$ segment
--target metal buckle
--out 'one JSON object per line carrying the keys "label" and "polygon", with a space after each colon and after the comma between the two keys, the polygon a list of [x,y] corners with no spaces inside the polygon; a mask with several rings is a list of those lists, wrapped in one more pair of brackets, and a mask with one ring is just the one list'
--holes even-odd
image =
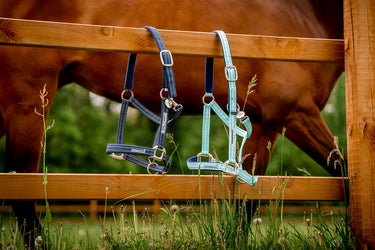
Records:
{"label": "metal buckle", "polygon": [[124,154],[118,155],[114,154],[116,153],[111,153],[109,156],[114,159],[119,160],[124,160],[123,155],[124,157]]}
{"label": "metal buckle", "polygon": [[[173,66],[173,58],[171,52],[168,50],[161,50],[160,53],[159,53],[162,65],[166,67],[170,67]],[[163,53],[166,53],[170,55],[171,63],[168,64],[164,62],[163,55],[162,57]]]}
{"label": "metal buckle", "polygon": [[197,154],[197,159],[198,157],[199,162],[201,162],[201,158],[203,157],[207,157],[210,161],[213,157],[210,153],[206,154],[202,154],[202,152]]}
{"label": "metal buckle", "polygon": [[248,119],[250,118],[246,115],[245,115],[242,117],[238,119],[243,123],[246,119]]}
{"label": "metal buckle", "polygon": [[[238,80],[238,76],[236,67],[233,65],[228,65],[230,66],[225,66],[225,76],[228,82],[229,81],[236,81]],[[234,69],[235,77],[234,79],[229,79],[228,74],[228,69]]]}
{"label": "metal buckle", "polygon": [[224,174],[232,176],[236,176],[238,175],[237,172],[238,167],[239,169],[239,164],[237,162],[233,163],[230,163],[228,159],[225,163],[227,167],[229,165],[230,165],[234,167],[234,172],[232,172],[227,169],[222,171]]}

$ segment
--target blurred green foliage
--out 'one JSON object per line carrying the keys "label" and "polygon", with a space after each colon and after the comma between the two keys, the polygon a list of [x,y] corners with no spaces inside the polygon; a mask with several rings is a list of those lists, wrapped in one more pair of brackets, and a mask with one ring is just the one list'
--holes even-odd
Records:
{"label": "blurred green foliage", "polygon": [[[49,120],[49,125],[55,119],[55,126],[47,132],[47,165],[49,173],[146,173],[146,170],[126,161],[121,161],[110,158],[104,153],[108,143],[115,143],[118,118],[118,112],[113,112],[114,107],[118,104],[103,99],[101,105],[94,105],[88,91],[75,84],[71,84],[58,91],[51,109]],[[201,151],[201,128],[202,116],[181,116],[170,128],[170,136],[166,141],[167,152],[170,154],[177,147],[173,155],[174,162],[170,173],[178,173],[191,174],[186,165],[186,159],[197,154]],[[305,169],[312,175],[327,175],[324,169],[317,164],[288,140],[280,136],[273,154],[267,171],[267,175],[274,175],[283,174],[281,169],[287,170],[289,175],[304,175],[305,173],[297,169]],[[341,145],[346,149],[345,114],[345,90],[344,77],[342,76],[339,80],[333,92],[325,109],[322,113],[325,120],[334,135],[339,137]],[[143,116],[135,114],[128,120],[126,127],[125,144],[151,146],[156,126]],[[220,159],[223,160],[227,159],[227,133],[222,122],[215,115],[211,126],[210,144],[214,145]],[[5,146],[5,139],[0,140],[0,153],[2,159]]]}

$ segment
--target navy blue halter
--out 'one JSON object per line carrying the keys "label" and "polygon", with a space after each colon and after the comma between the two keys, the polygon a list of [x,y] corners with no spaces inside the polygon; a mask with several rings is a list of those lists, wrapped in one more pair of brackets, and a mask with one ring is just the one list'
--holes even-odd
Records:
{"label": "navy blue halter", "polygon": [[[127,160],[147,169],[150,174],[150,170],[161,173],[168,172],[172,159],[168,160],[164,144],[168,125],[172,122],[177,119],[181,112],[183,107],[172,99],[177,96],[175,85],[175,80],[172,67],[173,63],[172,54],[166,48],[162,38],[159,33],[155,28],[146,26],[145,28],[149,30],[153,36],[160,52],[160,57],[163,69],[163,87],[160,92],[161,100],[161,115],[159,116],[148,109],[135,98],[132,90],[133,86],[134,74],[137,55],[132,53],[129,56],[127,70],[125,79],[124,90],[121,95],[122,102],[116,140],[116,144],[107,144],[106,153],[113,158],[121,160]],[[155,134],[153,145],[152,147],[148,147],[129,145],[123,144],[125,129],[126,118],[129,104],[138,110],[144,115],[159,126]],[[175,113],[173,117],[169,119],[169,109],[173,109]],[[163,92],[168,92],[168,97],[163,97]],[[125,99],[125,93],[129,93],[130,97]],[[146,160],[138,156],[147,156]]]}

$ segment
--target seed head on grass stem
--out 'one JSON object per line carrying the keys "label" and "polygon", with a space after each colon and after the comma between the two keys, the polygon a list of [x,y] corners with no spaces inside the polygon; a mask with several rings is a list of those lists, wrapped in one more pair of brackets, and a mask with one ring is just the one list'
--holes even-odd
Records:
{"label": "seed head on grass stem", "polygon": [[46,118],[47,120],[47,114],[46,110],[49,103],[49,99],[47,98],[48,94],[47,88],[47,84],[44,84],[43,89],[39,91],[39,97],[41,100],[41,112],[38,112],[36,107],[34,107],[34,112],[38,115],[42,117],[43,126],[44,134],[42,142],[41,140],[42,154],[43,175],[44,195],[45,196],[46,214],[44,220],[47,224],[48,223],[52,220],[52,215],[50,211],[49,204],[47,198],[47,188],[46,186],[48,182],[47,179],[48,170],[46,164],[46,158],[47,146],[46,142],[47,138],[47,131],[53,127],[55,123],[55,122],[54,118],[51,125],[47,125]]}
{"label": "seed head on grass stem", "polygon": [[256,217],[253,221],[254,225],[255,223],[257,227],[257,231],[259,235],[260,241],[262,241],[262,234],[260,226],[261,222],[262,224],[262,219],[260,217]]}
{"label": "seed head on grass stem", "polygon": [[250,81],[248,85],[248,87],[244,103],[243,108],[244,111],[245,109],[245,108],[247,101],[249,95],[255,91],[255,90],[252,89],[258,84],[256,84],[257,80],[257,75],[255,74]]}

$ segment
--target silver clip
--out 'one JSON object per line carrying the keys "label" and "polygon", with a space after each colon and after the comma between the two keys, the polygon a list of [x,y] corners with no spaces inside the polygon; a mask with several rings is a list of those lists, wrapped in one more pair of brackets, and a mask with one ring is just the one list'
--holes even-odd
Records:
{"label": "silver clip", "polygon": [[168,98],[165,100],[165,104],[168,109],[174,108],[172,109],[175,111],[177,111],[178,108],[182,107],[182,105],[177,103],[173,98]]}
{"label": "silver clip", "polygon": [[169,98],[165,99],[165,104],[168,109],[171,109],[174,105],[174,100],[172,98]]}
{"label": "silver clip", "polygon": [[241,119],[245,117],[245,112],[243,111],[238,111],[236,117],[236,118],[241,120]]}

